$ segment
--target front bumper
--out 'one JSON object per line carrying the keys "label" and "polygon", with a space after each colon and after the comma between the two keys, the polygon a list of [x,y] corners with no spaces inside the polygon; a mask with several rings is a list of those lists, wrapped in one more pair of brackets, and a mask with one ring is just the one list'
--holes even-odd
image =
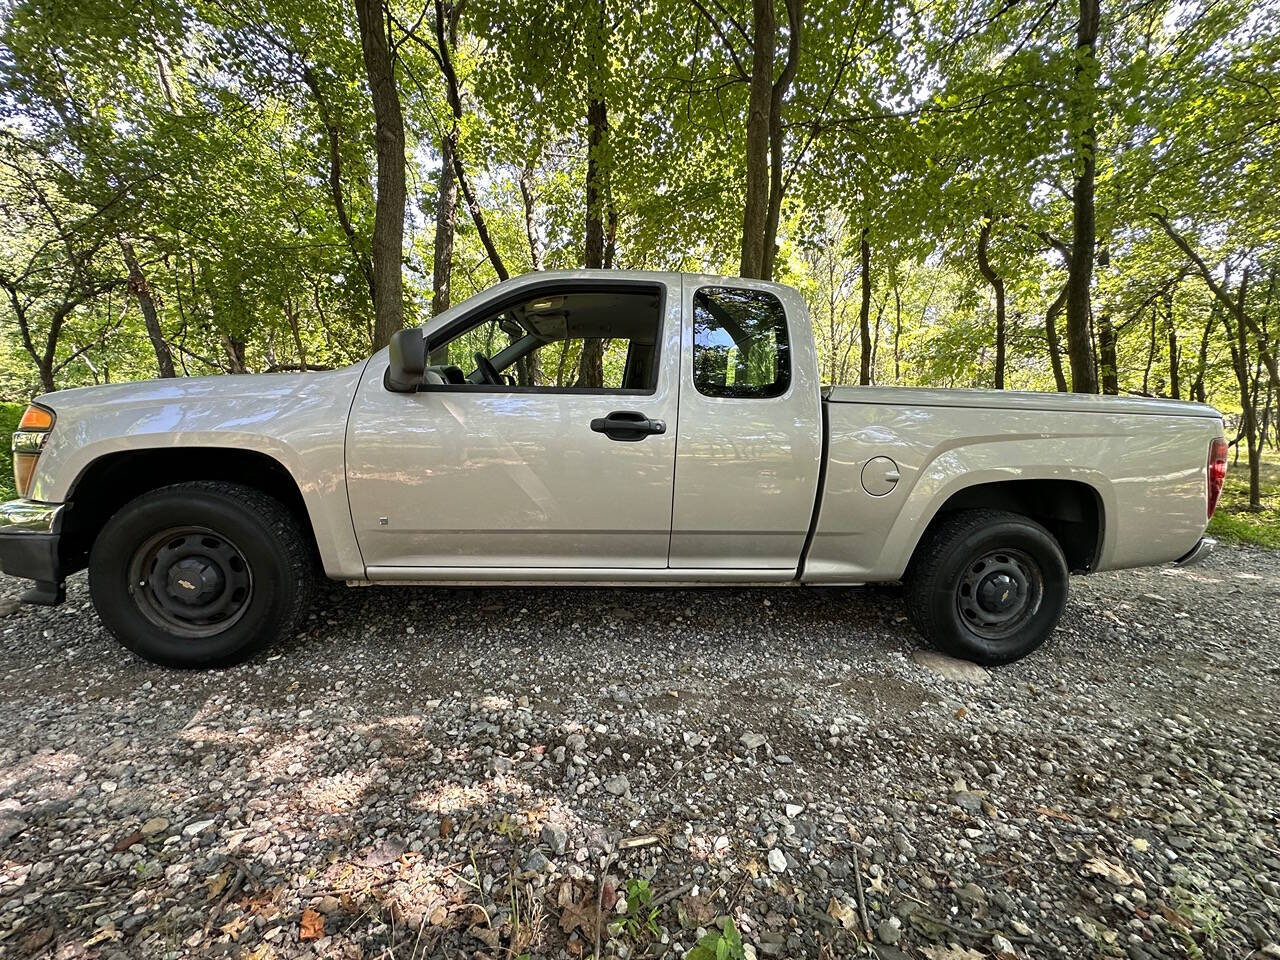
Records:
{"label": "front bumper", "polygon": [[1174,562],[1174,566],[1188,566],[1197,564],[1213,552],[1217,545],[1217,540],[1203,536],[1190,551]]}
{"label": "front bumper", "polygon": [[60,603],[65,595],[65,571],[60,548],[65,505],[44,503],[20,499],[0,504],[0,570],[9,575],[36,581],[35,585],[21,597],[24,602],[51,605]]}

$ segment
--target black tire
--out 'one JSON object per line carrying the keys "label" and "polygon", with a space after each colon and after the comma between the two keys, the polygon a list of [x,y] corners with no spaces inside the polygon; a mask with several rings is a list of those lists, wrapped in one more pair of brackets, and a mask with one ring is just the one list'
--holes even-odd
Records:
{"label": "black tire", "polygon": [[930,529],[919,545],[905,579],[906,611],[913,624],[929,643],[949,654],[989,666],[1004,664],[1020,659],[1041,646],[1054,630],[1067,602],[1069,572],[1060,544],[1044,527],[1022,515],[996,510],[969,510],[946,516]]}
{"label": "black tire", "polygon": [[90,595],[103,623],[124,646],[149,661],[166,666],[187,668],[223,666],[243,661],[271,641],[291,635],[306,607],[314,575],[309,539],[297,519],[280,502],[253,488],[232,483],[205,481],[171,485],[141,495],[116,512],[97,536],[89,556]]}

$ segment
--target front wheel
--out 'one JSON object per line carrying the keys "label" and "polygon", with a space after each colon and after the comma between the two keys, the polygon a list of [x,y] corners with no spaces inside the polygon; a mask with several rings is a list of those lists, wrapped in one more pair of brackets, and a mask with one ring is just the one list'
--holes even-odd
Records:
{"label": "front wheel", "polygon": [[308,542],[298,520],[278,501],[253,488],[224,482],[191,482],[156,489],[129,502],[111,518],[95,540],[89,562],[90,594],[103,623],[124,646],[154,663],[178,667],[218,666],[239,662],[275,638],[291,634],[305,606],[312,573]]}
{"label": "front wheel", "polygon": [[1060,545],[1044,527],[1024,516],[1003,511],[971,510],[950,515],[936,524],[921,541],[905,581],[907,614],[924,638],[945,652],[986,665],[1000,665],[1020,659],[1042,645],[1052,632],[1064,610],[1068,594],[1068,568]]}

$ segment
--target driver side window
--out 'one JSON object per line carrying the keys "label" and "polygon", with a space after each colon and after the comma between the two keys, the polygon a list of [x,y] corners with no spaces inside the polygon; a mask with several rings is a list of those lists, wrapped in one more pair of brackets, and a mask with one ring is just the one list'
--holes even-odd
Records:
{"label": "driver side window", "polygon": [[656,388],[657,360],[662,294],[658,287],[630,285],[597,289],[574,289],[559,293],[542,292],[496,310],[445,343],[431,348],[431,364],[449,385],[514,390],[651,392]]}

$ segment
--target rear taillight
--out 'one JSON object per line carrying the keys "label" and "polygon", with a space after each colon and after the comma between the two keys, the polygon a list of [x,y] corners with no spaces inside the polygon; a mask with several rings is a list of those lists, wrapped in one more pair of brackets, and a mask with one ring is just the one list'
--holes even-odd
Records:
{"label": "rear taillight", "polygon": [[1227,470],[1228,454],[1228,445],[1224,438],[1218,437],[1211,442],[1207,466],[1207,512],[1209,519],[1213,516],[1223,487]]}

